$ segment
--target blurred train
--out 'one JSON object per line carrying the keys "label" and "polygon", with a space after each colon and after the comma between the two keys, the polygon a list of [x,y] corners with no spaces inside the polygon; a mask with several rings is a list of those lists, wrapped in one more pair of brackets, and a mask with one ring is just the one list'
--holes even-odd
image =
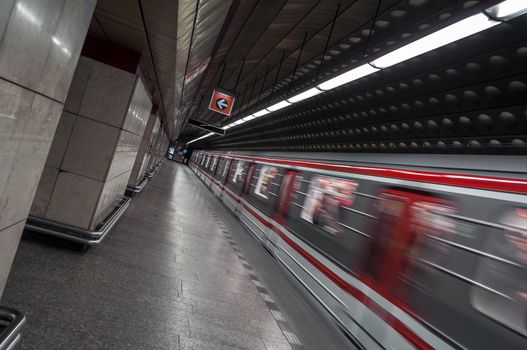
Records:
{"label": "blurred train", "polygon": [[226,153],[195,151],[189,166],[277,259],[294,275],[334,318],[342,330],[359,346],[369,349],[527,349],[527,163],[524,157],[507,157],[419,155],[272,153]]}

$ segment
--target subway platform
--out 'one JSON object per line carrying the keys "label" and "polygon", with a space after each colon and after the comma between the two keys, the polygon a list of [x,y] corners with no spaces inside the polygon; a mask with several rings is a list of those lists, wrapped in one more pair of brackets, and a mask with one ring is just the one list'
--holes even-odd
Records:
{"label": "subway platform", "polygon": [[291,276],[254,240],[213,196],[186,166],[167,161],[141,194],[135,196],[129,209],[102,244],[83,253],[76,245],[26,232],[18,252],[1,302],[17,308],[26,314],[28,322],[21,345],[22,349],[345,349],[354,347],[317,308],[317,304]]}

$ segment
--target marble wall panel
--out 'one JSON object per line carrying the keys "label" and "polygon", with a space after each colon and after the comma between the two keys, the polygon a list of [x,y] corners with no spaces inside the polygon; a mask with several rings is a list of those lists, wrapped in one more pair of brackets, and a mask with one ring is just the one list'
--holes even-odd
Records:
{"label": "marble wall panel", "polygon": [[30,212],[31,215],[41,217],[45,217],[46,213],[59,173],[59,169],[47,166],[45,166],[36,192]]}
{"label": "marble wall panel", "polygon": [[99,198],[104,183],[99,181],[75,174],[66,172],[61,172],[58,177],[46,214],[46,218],[52,220],[82,228],[89,229]]}
{"label": "marble wall panel", "polygon": [[152,107],[152,103],[149,95],[142,81],[142,79],[138,78],[135,85],[133,94],[128,107],[128,111],[123,125],[123,129],[136,134],[142,136],[149,118]]}
{"label": "marble wall panel", "polygon": [[81,103],[85,93],[88,82],[93,66],[94,61],[92,59],[82,56],[79,59],[71,84],[66,99],[64,106],[64,110],[73,113],[78,114],[80,109]]}
{"label": "marble wall panel", "polygon": [[120,129],[92,120],[83,117],[79,115],[76,119],[71,138],[62,163],[61,169],[101,181],[105,180],[110,166],[120,133]]}
{"label": "marble wall panel", "polygon": [[122,197],[125,193],[127,184],[131,173],[132,172],[128,171],[104,183],[104,187],[103,187],[93,220],[91,225],[92,229],[98,226],[111,212],[120,201]]}
{"label": "marble wall panel", "polygon": [[156,114],[151,114],[146,124],[141,142],[134,165],[132,169],[132,173],[130,177],[129,184],[131,186],[137,186],[142,181],[143,177],[147,164],[148,156],[148,152],[150,148],[150,140],[155,122],[156,122],[157,118]]}
{"label": "marble wall panel", "polygon": [[0,295],[2,294],[13,260],[15,256],[16,252],[25,223],[25,219],[24,221],[18,223],[2,230],[0,230]]}
{"label": "marble wall panel", "polygon": [[120,128],[122,127],[128,108],[129,103],[135,83],[136,76],[130,73],[113,67],[100,62],[94,61],[93,66],[80,107],[79,114],[101,122],[107,124]]}
{"label": "marble wall panel", "polygon": [[121,129],[119,141],[116,148],[108,174],[106,178],[108,180],[112,179],[117,176],[127,172],[131,171],[136,158],[139,147],[141,140],[140,136],[137,135]]}
{"label": "marble wall panel", "polygon": [[146,160],[146,152],[148,148],[148,140],[143,138],[139,147],[135,161],[132,169],[132,173],[130,177],[130,183],[129,181],[130,186],[137,186],[142,179],[143,178],[144,170],[146,166],[145,162]]}
{"label": "marble wall panel", "polygon": [[53,140],[49,153],[47,158],[46,165],[59,169],[60,168],[70,140],[75,122],[76,118],[76,115],[68,112],[63,111],[60,118]]}
{"label": "marble wall panel", "polygon": [[53,138],[62,108],[61,104],[0,79],[0,218],[0,229],[4,228],[25,219],[28,215]]}
{"label": "marble wall panel", "polygon": [[6,9],[10,9],[10,15],[0,43],[0,77],[9,80],[57,100],[63,102],[66,96],[91,18],[97,0],[17,0],[13,2],[8,0],[6,5],[0,3],[2,12]]}
{"label": "marble wall panel", "polygon": [[0,37],[3,37],[4,34],[6,29],[9,22],[9,19],[13,10],[14,4],[15,4],[15,0],[1,0],[0,3]]}

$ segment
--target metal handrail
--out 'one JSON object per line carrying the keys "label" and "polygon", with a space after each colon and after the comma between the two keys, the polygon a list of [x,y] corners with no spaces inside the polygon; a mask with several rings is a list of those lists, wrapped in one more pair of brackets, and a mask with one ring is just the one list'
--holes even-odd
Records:
{"label": "metal handrail", "polygon": [[24,315],[20,312],[14,309],[6,307],[0,307],[0,321],[6,322],[7,326],[0,330],[0,350],[10,350],[14,349],[19,342],[21,338],[21,332],[26,319]]}
{"label": "metal handrail", "polygon": [[105,237],[121,217],[130,204],[131,199],[127,197],[123,197],[120,204],[105,220],[101,227],[94,231],[84,229],[77,227],[38,217],[33,216],[29,216],[28,220],[26,224],[26,229],[33,231],[50,235],[90,246],[96,245],[100,244]]}
{"label": "metal handrail", "polygon": [[158,170],[160,167],[163,161],[162,159],[161,161],[156,164],[148,173],[145,173],[145,177],[150,178],[152,178]]}
{"label": "metal handrail", "polygon": [[133,193],[140,193],[146,185],[149,179],[150,178],[144,177],[140,183],[136,186],[127,186],[127,188],[126,190]]}

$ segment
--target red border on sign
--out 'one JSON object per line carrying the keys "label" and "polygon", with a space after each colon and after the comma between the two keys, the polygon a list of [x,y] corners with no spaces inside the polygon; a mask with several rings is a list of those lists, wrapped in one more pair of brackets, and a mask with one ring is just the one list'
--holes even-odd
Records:
{"label": "red border on sign", "polygon": [[[212,94],[209,104],[208,108],[211,110],[224,115],[229,116],[231,115],[236,99],[237,98],[233,95],[226,92],[220,91],[219,91],[215,89]],[[227,102],[227,107],[223,110],[219,109],[216,105],[215,101],[216,101],[220,98],[224,98]]]}

